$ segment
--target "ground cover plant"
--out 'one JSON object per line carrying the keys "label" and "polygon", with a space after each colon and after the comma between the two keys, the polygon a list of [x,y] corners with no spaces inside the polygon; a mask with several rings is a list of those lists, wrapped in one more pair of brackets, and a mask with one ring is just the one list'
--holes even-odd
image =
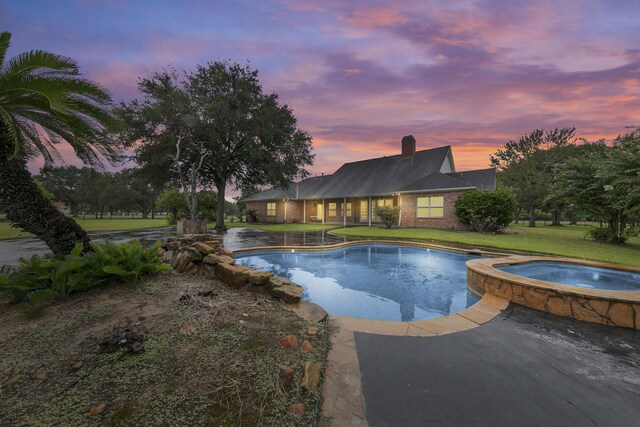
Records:
{"label": "ground cover plant", "polygon": [[[120,284],[76,295],[51,307],[39,318],[29,319],[14,307],[2,305],[0,309],[0,425],[122,426],[127,425],[162,426],[312,426],[319,395],[299,389],[303,362],[323,364],[326,356],[327,334],[323,323],[311,325],[285,309],[283,304],[272,298],[230,288],[218,281],[172,273],[146,278],[135,286]],[[314,348],[314,353],[280,347],[278,339],[291,334],[309,340]],[[294,372],[291,382],[284,386],[279,375],[281,364],[290,367]],[[287,407],[302,402],[305,408],[303,415],[298,417],[287,414]]]}
{"label": "ground cover plant", "polygon": [[509,231],[503,234],[480,234],[471,232],[433,229],[385,229],[381,227],[355,227],[332,230],[332,233],[351,237],[404,239],[429,241],[439,243],[491,248],[499,250],[509,250],[571,257],[636,266],[640,266],[640,237],[630,237],[626,245],[618,245],[595,242],[586,236],[587,232],[596,227],[583,225],[563,226],[541,226],[533,228],[516,224],[512,224]]}
{"label": "ground cover plant", "polygon": [[106,242],[98,244],[91,241],[91,252],[83,252],[84,246],[79,242],[69,254],[43,257],[35,255],[28,259],[20,259],[20,264],[14,269],[7,270],[0,275],[0,292],[10,295],[12,301],[27,303],[30,309],[37,309],[44,303],[58,297],[68,298],[71,294],[120,281],[135,283],[143,275],[170,270],[170,265],[162,263],[156,254],[161,242],[147,248],[143,247],[139,241],[133,240],[127,243],[117,244]]}

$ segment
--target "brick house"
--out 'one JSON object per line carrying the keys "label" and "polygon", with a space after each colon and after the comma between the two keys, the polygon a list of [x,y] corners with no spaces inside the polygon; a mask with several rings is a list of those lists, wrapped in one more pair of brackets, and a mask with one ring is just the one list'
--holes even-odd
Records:
{"label": "brick house", "polygon": [[381,223],[380,218],[374,214],[377,206],[399,206],[401,211],[396,225],[403,227],[421,227],[458,228],[463,226],[455,215],[454,203],[461,194],[471,189],[494,190],[496,182],[495,168],[456,172],[450,145],[416,152],[416,139],[410,135],[402,138],[401,155],[389,156],[343,164],[334,174],[313,177],[291,184],[287,189],[268,189],[245,199],[247,209],[255,209],[260,222],[282,223],[287,222],[353,225],[376,225]]}

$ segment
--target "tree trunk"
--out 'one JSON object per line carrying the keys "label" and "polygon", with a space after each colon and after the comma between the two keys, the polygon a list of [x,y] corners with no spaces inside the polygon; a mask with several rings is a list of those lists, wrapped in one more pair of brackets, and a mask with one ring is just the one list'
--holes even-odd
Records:
{"label": "tree trunk", "polygon": [[0,130],[0,208],[6,211],[8,219],[19,227],[33,234],[45,242],[54,254],[59,255],[68,254],[78,242],[82,243],[86,251],[90,251],[90,240],[86,232],[72,219],[67,217],[61,212],[48,200],[42,194],[36,185],[27,169],[25,160],[13,154],[13,145],[4,131]]}
{"label": "tree trunk", "polygon": [[536,226],[535,217],[535,207],[532,203],[529,207],[529,222],[528,226],[530,227],[534,227]]}
{"label": "tree trunk", "polygon": [[552,226],[560,226],[561,224],[561,210],[557,209],[554,209],[552,212]]}
{"label": "tree trunk", "polygon": [[225,191],[226,183],[216,183],[217,196],[216,217],[216,224],[215,229],[219,231],[224,231],[224,213],[225,195]]}

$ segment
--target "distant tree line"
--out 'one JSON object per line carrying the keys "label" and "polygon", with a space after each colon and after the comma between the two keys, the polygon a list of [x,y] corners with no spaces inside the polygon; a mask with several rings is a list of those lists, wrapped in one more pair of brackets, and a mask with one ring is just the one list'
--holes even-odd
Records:
{"label": "distant tree line", "polygon": [[560,225],[562,216],[574,224],[579,219],[597,222],[601,228],[590,232],[593,239],[615,243],[623,243],[630,235],[637,235],[640,218],[640,129],[617,137],[610,145],[603,140],[592,142],[575,136],[575,127],[550,130],[538,129],[516,140],[512,140],[491,156],[491,164],[497,168],[499,185],[511,189],[517,201],[515,215],[518,219],[523,211],[527,213],[529,226],[536,227],[536,218],[541,212],[549,214],[553,225]]}

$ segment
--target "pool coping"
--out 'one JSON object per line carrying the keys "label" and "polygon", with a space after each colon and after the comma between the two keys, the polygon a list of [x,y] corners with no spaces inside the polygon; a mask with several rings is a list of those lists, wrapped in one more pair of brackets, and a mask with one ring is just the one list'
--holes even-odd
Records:
{"label": "pool coping", "polygon": [[640,268],[615,264],[562,257],[509,255],[511,256],[477,259],[467,261],[467,283],[469,288],[480,294],[491,294],[537,310],[588,322],[636,329],[640,329],[640,291],[594,289],[560,284],[529,278],[500,270],[496,267],[537,262],[559,262],[601,268],[640,273]]}

